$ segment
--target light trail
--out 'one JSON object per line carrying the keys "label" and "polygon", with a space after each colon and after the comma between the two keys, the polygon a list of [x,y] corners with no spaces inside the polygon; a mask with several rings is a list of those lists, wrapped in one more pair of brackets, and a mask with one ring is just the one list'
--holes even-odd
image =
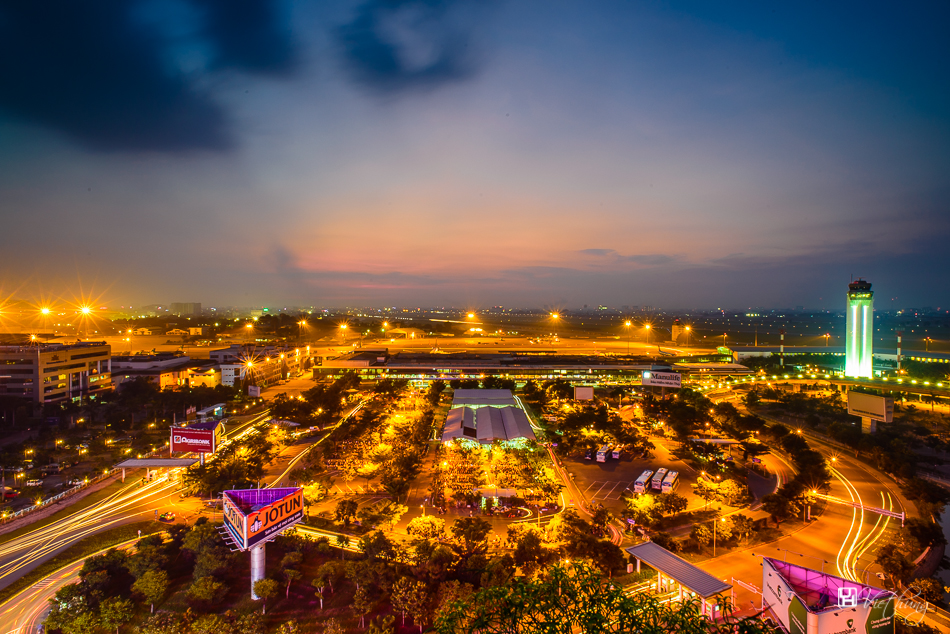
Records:
{"label": "light trail", "polygon": [[[851,539],[851,536],[854,531],[858,515],[858,508],[852,508],[852,521],[849,530],[838,551],[836,558],[836,566],[841,577],[850,578],[847,574],[847,557],[844,552],[847,545]],[[855,497],[856,491],[852,490],[852,484],[840,472],[831,467],[831,472],[845,487],[852,501],[855,501]],[[858,524],[858,531],[855,538],[860,535],[861,530],[860,528],[861,524]],[[863,523],[863,510],[861,523]]]}

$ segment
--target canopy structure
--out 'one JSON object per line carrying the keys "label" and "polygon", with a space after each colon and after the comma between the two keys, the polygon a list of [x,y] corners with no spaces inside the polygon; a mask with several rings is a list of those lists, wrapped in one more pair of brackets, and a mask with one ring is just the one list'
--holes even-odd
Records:
{"label": "canopy structure", "polygon": [[627,552],[637,559],[638,567],[641,560],[658,571],[660,578],[664,575],[670,580],[677,582],[681,587],[690,590],[705,601],[717,595],[731,590],[732,585],[717,578],[653,542],[646,542],[626,549]]}

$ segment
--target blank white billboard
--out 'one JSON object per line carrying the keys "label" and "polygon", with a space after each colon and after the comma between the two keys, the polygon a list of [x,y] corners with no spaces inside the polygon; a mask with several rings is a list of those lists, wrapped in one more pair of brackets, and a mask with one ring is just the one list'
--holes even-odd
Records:
{"label": "blank white billboard", "polygon": [[594,387],[576,386],[574,388],[574,400],[592,400],[594,397]]}
{"label": "blank white billboard", "polygon": [[892,422],[893,418],[894,405],[893,398],[874,395],[848,390],[848,412],[852,415],[884,422]]}

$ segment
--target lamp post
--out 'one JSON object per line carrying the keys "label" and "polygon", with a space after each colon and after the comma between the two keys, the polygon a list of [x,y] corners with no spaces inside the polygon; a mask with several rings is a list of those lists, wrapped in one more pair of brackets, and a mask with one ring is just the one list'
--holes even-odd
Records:
{"label": "lamp post", "polygon": [[247,344],[249,340],[249,337],[253,328],[253,324],[248,322],[245,326],[245,344]]}
{"label": "lamp post", "polygon": [[648,347],[650,343],[650,336],[651,324],[647,323],[644,327],[646,331],[646,343]]}
{"label": "lamp post", "polygon": [[344,323],[340,325],[341,340],[342,344],[345,344],[345,338],[346,332],[348,325]]}
{"label": "lamp post", "polygon": [[625,327],[627,331],[627,353],[629,356],[630,350],[630,333],[631,321],[627,320],[625,323]]}
{"label": "lamp post", "polygon": [[690,326],[686,326],[685,328],[687,341],[686,342],[686,348],[689,349],[689,340],[691,332],[691,328]]}
{"label": "lamp post", "polygon": [[298,322],[298,344],[299,346],[302,342],[302,334],[303,328],[307,325],[307,321],[306,320],[302,320]]}
{"label": "lamp post", "polygon": [[830,346],[829,345],[830,335],[830,333],[826,333],[826,334],[822,336],[825,338],[826,342],[826,347]]}

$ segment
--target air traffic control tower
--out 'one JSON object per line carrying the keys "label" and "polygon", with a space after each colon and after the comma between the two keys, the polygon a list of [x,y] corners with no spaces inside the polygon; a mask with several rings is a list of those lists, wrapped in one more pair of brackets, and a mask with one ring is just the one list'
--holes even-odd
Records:
{"label": "air traffic control tower", "polygon": [[873,372],[872,353],[874,326],[873,319],[873,294],[870,283],[860,278],[849,284],[849,290],[847,296],[847,318],[845,375],[851,377],[872,377]]}

